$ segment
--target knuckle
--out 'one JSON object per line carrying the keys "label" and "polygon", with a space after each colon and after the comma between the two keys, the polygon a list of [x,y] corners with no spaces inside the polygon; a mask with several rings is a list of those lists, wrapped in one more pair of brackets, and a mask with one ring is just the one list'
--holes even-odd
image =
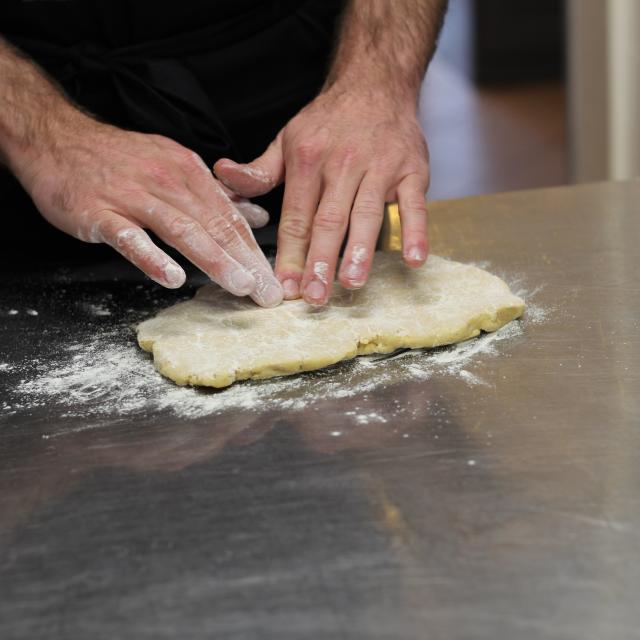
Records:
{"label": "knuckle", "polygon": [[194,161],[195,152],[180,145],[176,144],[172,149],[171,153],[176,159],[186,164],[192,164]]}
{"label": "knuckle", "polygon": [[331,203],[327,203],[317,214],[314,221],[314,226],[320,230],[331,231],[335,231],[343,228],[346,224],[346,217],[337,203]]}
{"label": "knuckle", "polygon": [[313,139],[308,139],[297,144],[294,149],[294,156],[296,160],[301,167],[309,167],[317,164],[321,157],[324,150],[323,146],[320,142]]}
{"label": "knuckle", "polygon": [[167,137],[159,134],[149,133],[151,134],[141,134],[146,136],[147,139],[155,143],[159,146],[165,147],[165,148],[174,144],[174,141]]}
{"label": "knuckle", "polygon": [[296,215],[282,216],[278,231],[279,236],[286,238],[302,241],[306,241],[309,237],[310,227],[308,220],[304,217]]}
{"label": "knuckle", "polygon": [[87,221],[86,232],[90,239],[90,242],[109,242],[115,235],[117,229],[113,219],[107,217],[103,217],[102,212],[98,212],[92,216],[87,216]]}
{"label": "knuckle", "polygon": [[209,171],[201,157],[195,152],[180,146],[173,152],[180,165],[186,170],[190,172],[200,173],[204,172],[209,173]]}
{"label": "knuckle", "polygon": [[200,225],[194,220],[184,217],[176,217],[168,223],[168,232],[171,237],[178,240],[188,241],[194,237],[200,230]]}
{"label": "knuckle", "polygon": [[153,161],[146,164],[146,172],[149,178],[158,185],[167,188],[175,188],[177,185],[177,180],[173,171],[164,163]]}
{"label": "knuckle", "polygon": [[328,172],[331,173],[342,173],[353,169],[358,163],[360,159],[360,153],[358,148],[354,145],[349,145],[340,151],[334,154],[327,164]]}
{"label": "knuckle", "polygon": [[426,214],[426,204],[425,200],[417,195],[413,196],[409,196],[406,201],[404,205],[405,210],[415,214],[419,214],[421,215]]}
{"label": "knuckle", "polygon": [[430,170],[428,161],[424,161],[419,159],[409,165],[405,171],[406,174],[413,177],[420,183],[424,183],[429,179]]}
{"label": "knuckle", "polygon": [[361,218],[377,222],[383,218],[384,212],[384,207],[383,200],[375,195],[373,192],[364,192],[359,198],[354,207],[353,215]]}
{"label": "knuckle", "polygon": [[142,134],[153,141],[162,151],[173,152],[179,151],[185,149],[182,145],[175,140],[167,136],[160,134]]}
{"label": "knuckle", "polygon": [[402,159],[394,154],[381,154],[380,156],[372,160],[372,172],[382,179],[387,179],[400,176],[403,164]]}
{"label": "knuckle", "polygon": [[234,223],[222,217],[209,219],[204,225],[204,230],[222,246],[227,247],[236,247],[241,241],[235,226]]}

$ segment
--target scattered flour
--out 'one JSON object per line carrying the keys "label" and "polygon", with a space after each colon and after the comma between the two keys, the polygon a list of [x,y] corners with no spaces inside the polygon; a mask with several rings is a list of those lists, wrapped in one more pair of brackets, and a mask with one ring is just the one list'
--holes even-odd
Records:
{"label": "scattered flour", "polygon": [[111,311],[104,304],[86,303],[83,306],[84,308],[90,315],[99,317],[104,316],[112,316]]}
{"label": "scattered flour", "polygon": [[[274,410],[300,410],[325,400],[359,396],[385,385],[389,386],[409,381],[423,381],[435,376],[451,376],[468,385],[485,385],[489,383],[467,369],[477,358],[498,355],[500,342],[522,335],[527,325],[543,323],[548,317],[548,312],[532,303],[530,295],[523,291],[527,304],[524,320],[512,322],[498,331],[451,346],[428,350],[407,350],[388,355],[365,356],[320,371],[263,381],[247,381],[219,390],[177,386],[156,372],[149,356],[137,346],[127,325],[105,328],[93,324],[81,340],[66,342],[51,355],[44,355],[37,363],[0,363],[0,371],[10,371],[17,380],[9,399],[0,400],[0,408],[5,416],[40,408],[62,411],[62,417],[91,417],[144,416],[165,410],[181,418],[199,418],[235,409],[254,412]],[[349,412],[355,424],[385,423],[387,417],[369,412]],[[90,305],[96,308],[95,315],[102,315],[101,305]]]}
{"label": "scattered flour", "polygon": [[[408,380],[425,380],[435,375],[452,375],[469,384],[484,383],[464,369],[477,355],[497,355],[499,342],[522,334],[521,323],[513,322],[500,330],[450,347],[402,352],[387,357],[373,356],[364,357],[320,371],[269,380],[238,383],[223,390],[212,390],[178,386],[163,377],[155,370],[149,357],[120,329],[97,331],[85,342],[74,342],[63,347],[54,360],[44,360],[37,364],[35,374],[19,382],[16,389],[20,402],[3,406],[4,411],[55,405],[71,408],[63,415],[69,417],[145,414],[167,410],[180,417],[195,418],[235,409],[262,411],[273,409],[301,409],[327,398],[341,398],[359,395],[385,384],[395,384]],[[356,425],[387,421],[383,415],[374,412],[354,415]]]}
{"label": "scattered flour", "polygon": [[355,417],[356,422],[359,424],[369,424],[373,422],[377,422],[386,423],[388,419],[380,414],[373,412],[369,413],[357,414]]}

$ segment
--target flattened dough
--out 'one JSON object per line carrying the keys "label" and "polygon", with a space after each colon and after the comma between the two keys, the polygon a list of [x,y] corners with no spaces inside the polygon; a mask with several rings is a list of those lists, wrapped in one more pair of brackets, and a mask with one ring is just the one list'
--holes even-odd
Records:
{"label": "flattened dough", "polygon": [[176,383],[224,387],[238,380],[288,375],[324,367],[358,355],[389,352],[402,347],[414,348],[439,346],[466,340],[484,331],[494,331],[523,314],[524,302],[512,293],[502,280],[479,268],[432,256],[423,267],[416,270],[405,267],[398,253],[381,253],[376,255],[370,279],[365,288],[353,293],[336,284],[329,306],[314,308],[299,300],[286,302],[273,309],[259,308],[251,300],[236,298],[213,284],[202,287],[193,299],[171,307],[137,326],[138,342],[143,349],[152,352],[157,369]]}

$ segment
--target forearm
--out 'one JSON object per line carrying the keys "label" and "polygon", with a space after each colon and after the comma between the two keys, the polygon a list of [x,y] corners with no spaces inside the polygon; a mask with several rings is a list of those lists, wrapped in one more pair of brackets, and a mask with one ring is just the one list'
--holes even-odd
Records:
{"label": "forearm", "polygon": [[446,9],[448,0],[350,0],[345,12],[339,34],[334,60],[325,83],[325,89],[340,87],[365,90],[371,92],[378,88],[402,101],[416,102],[420,86],[429,61],[434,52]]}
{"label": "forearm", "polygon": [[14,173],[19,174],[32,158],[45,150],[54,148],[57,135],[68,127],[76,127],[78,122],[88,118],[66,98],[61,89],[57,87],[37,65],[22,55],[0,36],[0,162],[8,166]]}

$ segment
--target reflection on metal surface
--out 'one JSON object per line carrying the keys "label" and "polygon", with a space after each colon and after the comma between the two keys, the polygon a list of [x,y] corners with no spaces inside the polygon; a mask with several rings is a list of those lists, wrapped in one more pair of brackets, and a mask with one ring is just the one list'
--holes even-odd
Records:
{"label": "reflection on metal surface", "polygon": [[381,251],[402,251],[401,225],[398,203],[389,203],[385,205],[385,211],[381,230],[377,245],[377,249]]}
{"label": "reflection on metal surface", "polygon": [[410,528],[399,506],[393,503],[388,494],[382,481],[378,478],[372,475],[365,476],[365,482],[369,489],[373,508],[377,510],[379,523],[383,531],[389,535],[391,542],[393,548],[400,548],[406,546],[409,542],[412,536]]}

